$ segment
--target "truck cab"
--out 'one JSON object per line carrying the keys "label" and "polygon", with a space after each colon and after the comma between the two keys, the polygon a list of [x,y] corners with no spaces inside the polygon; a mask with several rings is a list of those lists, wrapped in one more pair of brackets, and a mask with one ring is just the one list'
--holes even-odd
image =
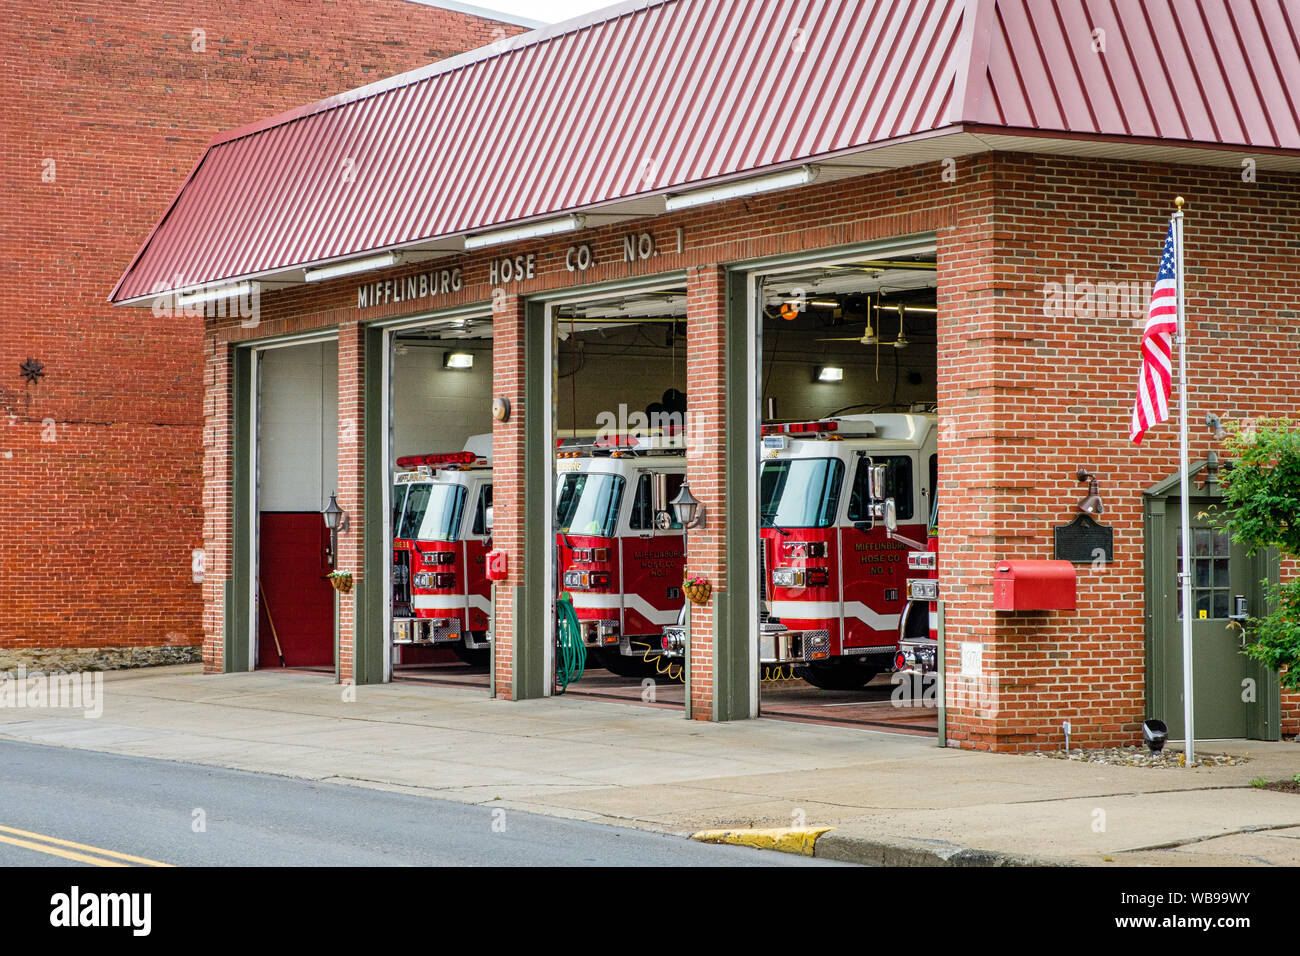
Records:
{"label": "truck cab", "polygon": [[393,645],[449,646],[469,663],[485,663],[489,646],[490,584],[486,575],[486,555],[490,549],[492,505],[491,435],[471,438],[464,451],[398,458],[397,466],[406,470],[395,476],[395,502],[400,499],[403,505],[395,520],[393,575]]}
{"label": "truck cab", "polygon": [[[796,673],[815,686],[827,689],[855,689],[894,664],[908,600],[909,554],[925,547],[937,474],[937,418],[932,415],[892,413],[848,416],[817,421],[763,426],[760,480],[760,660],[766,664],[794,664]],[[888,499],[893,530],[885,525],[884,504]]]}
{"label": "truck cab", "polygon": [[668,504],[684,482],[686,467],[681,442],[671,438],[623,436],[562,441],[557,456],[556,546],[559,591],[570,595],[585,644],[610,671],[626,676],[640,676],[661,648],[663,629],[677,620],[683,604],[684,539],[681,526],[674,522]]}

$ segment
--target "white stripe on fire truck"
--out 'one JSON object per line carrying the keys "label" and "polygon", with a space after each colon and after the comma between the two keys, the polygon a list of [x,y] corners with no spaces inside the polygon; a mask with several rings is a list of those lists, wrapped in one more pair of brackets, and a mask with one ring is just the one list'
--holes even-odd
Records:
{"label": "white stripe on fire truck", "polygon": [[645,599],[638,595],[598,594],[569,591],[575,608],[594,610],[621,610],[624,604],[655,625],[666,625],[676,623],[680,609],[670,609],[664,610],[655,608]]}
{"label": "white stripe on fire truck", "polygon": [[[429,610],[441,612],[460,612],[466,610],[466,600],[464,596],[450,595],[413,595],[412,600],[413,607],[420,610]],[[491,608],[489,598],[479,595],[469,595],[468,602],[470,608],[480,611],[486,615],[490,615]]]}
{"label": "white stripe on fire truck", "polygon": [[[837,619],[840,615],[840,602],[778,601],[771,601],[771,614],[781,619],[810,620],[822,620]],[[875,630],[887,630],[898,629],[901,615],[883,615],[876,612],[861,602],[843,602],[844,616],[862,620]]]}

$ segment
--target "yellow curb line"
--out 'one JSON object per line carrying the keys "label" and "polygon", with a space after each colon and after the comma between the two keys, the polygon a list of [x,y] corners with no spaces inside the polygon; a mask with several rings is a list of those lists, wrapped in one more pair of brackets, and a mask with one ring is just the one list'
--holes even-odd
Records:
{"label": "yellow curb line", "polygon": [[813,857],[816,840],[823,834],[835,828],[826,826],[810,828],[735,829],[725,830],[703,830],[690,835],[692,840],[706,843],[739,845],[758,849],[773,850]]}

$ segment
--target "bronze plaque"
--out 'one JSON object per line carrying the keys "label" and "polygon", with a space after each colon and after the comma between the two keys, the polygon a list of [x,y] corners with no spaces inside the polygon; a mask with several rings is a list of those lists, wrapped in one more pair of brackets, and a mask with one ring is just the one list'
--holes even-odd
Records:
{"label": "bronze plaque", "polygon": [[1056,560],[1063,560],[1078,564],[1091,564],[1098,561],[1110,565],[1114,560],[1113,527],[1098,524],[1090,515],[1080,514],[1069,525],[1057,526],[1054,530],[1055,542],[1054,555]]}

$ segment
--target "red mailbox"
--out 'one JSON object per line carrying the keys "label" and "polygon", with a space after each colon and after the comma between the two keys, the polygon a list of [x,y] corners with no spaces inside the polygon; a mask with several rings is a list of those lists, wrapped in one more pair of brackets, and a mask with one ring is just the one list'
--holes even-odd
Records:
{"label": "red mailbox", "polygon": [[1024,561],[1003,561],[998,564],[994,577],[994,608],[998,611],[1055,610],[1076,610],[1077,578],[1074,565],[1068,561],[1048,560],[1028,560]]}

